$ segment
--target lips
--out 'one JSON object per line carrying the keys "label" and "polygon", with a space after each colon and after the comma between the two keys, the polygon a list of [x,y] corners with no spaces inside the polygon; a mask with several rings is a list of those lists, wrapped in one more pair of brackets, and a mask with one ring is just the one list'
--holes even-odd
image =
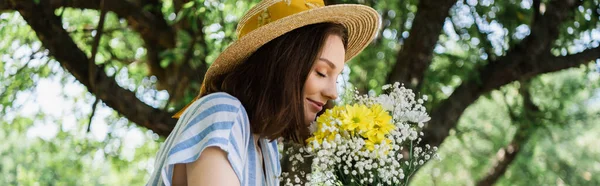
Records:
{"label": "lips", "polygon": [[321,111],[324,105],[325,104],[311,99],[307,98],[308,102],[312,105],[313,110],[315,110],[317,112]]}

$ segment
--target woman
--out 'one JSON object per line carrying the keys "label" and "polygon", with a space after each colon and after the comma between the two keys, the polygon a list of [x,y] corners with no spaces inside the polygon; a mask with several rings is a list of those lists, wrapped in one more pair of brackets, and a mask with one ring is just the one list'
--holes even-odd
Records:
{"label": "woman", "polygon": [[379,15],[371,8],[360,5],[342,5],[324,6],[323,0],[262,0],[240,19],[236,32],[239,39],[224,50],[207,71],[200,93],[197,99],[176,115],[179,119],[174,129],[158,152],[154,171],[147,185],[278,185],[281,172],[276,139],[281,138],[303,144],[308,135],[308,126],[322,109],[326,102],[337,98],[336,79],[343,69],[344,63],[363,50],[374,37],[379,25]]}

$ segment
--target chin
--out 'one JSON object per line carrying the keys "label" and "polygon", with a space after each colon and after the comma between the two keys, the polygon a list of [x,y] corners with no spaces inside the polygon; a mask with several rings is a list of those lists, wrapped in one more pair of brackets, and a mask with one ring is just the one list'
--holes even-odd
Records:
{"label": "chin", "polygon": [[316,113],[315,115],[309,116],[308,115],[305,119],[307,125],[309,125],[314,121],[316,120]]}

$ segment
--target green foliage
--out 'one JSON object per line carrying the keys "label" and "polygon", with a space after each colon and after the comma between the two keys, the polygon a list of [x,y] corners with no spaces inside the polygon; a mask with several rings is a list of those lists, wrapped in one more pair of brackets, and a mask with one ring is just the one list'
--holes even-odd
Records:
{"label": "green foliage", "polygon": [[473,105],[469,107],[461,119],[458,127],[451,134],[442,145],[440,153],[443,158],[440,162],[432,161],[419,173],[412,184],[417,185],[469,185],[473,184],[486,174],[491,167],[493,160],[497,158],[497,151],[508,144],[512,139],[520,123],[534,127],[528,132],[529,140],[521,149],[521,151],[497,185],[596,185],[600,184],[600,178],[593,175],[600,173],[598,165],[590,162],[600,162],[600,151],[597,147],[597,134],[600,130],[596,123],[600,122],[598,111],[591,108],[597,101],[593,102],[589,99],[600,87],[600,74],[586,67],[541,76],[533,80],[530,87],[533,102],[541,109],[541,115],[536,115],[534,120],[523,119],[516,121],[511,121],[508,113],[508,106],[514,111],[522,110],[521,98],[518,92],[519,84],[514,83],[492,93],[490,98],[481,98]]}
{"label": "green foliage", "polygon": [[[0,121],[0,140],[5,144],[0,147],[0,182],[5,185],[142,185],[146,181],[161,140],[150,131],[131,123],[102,103],[97,106],[98,112],[92,122],[91,131],[87,132],[92,104],[95,98],[54,60],[42,45],[35,33],[17,12],[2,12],[0,16]],[[498,185],[600,185],[599,169],[600,151],[597,145],[600,117],[599,97],[600,76],[594,64],[532,78],[529,89],[533,102],[541,110],[532,120],[524,118],[511,122],[509,110],[518,115],[523,113],[523,97],[519,91],[521,83],[512,83],[488,94],[469,107],[440,149],[443,161],[430,163],[415,176],[412,185],[472,185],[482,178],[491,167],[498,150],[509,143],[520,126],[528,123],[528,141],[502,178],[498,181]],[[463,82],[478,78],[477,70],[500,57],[530,34],[531,25],[535,19],[532,1],[469,0],[458,1],[451,10],[433,53],[433,57],[418,94],[428,96],[427,108],[432,109],[444,100]],[[159,53],[160,66],[164,68],[172,64],[180,64],[186,56],[187,51],[192,48],[189,64],[194,67],[210,64],[236,37],[235,29],[241,16],[258,1],[214,0],[192,0],[177,8],[171,0],[164,0],[160,8],[167,23],[177,29],[175,46]],[[108,11],[95,63],[101,65],[107,74],[115,79],[120,86],[135,92],[137,97],[155,108],[172,110],[182,107],[196,96],[201,82],[190,82],[182,99],[175,103],[167,104],[168,92],[157,89],[157,77],[149,75],[148,58],[152,53],[138,32],[131,28],[127,19]],[[375,8],[383,16],[382,29],[374,42],[348,64],[350,72],[346,80],[361,91],[377,90],[384,84],[409,33],[418,10],[418,0],[338,0],[337,3],[361,3]],[[558,40],[553,43],[552,54],[557,55],[573,54],[598,45],[599,17],[598,0],[585,0],[572,14],[570,19],[561,25]],[[100,13],[96,10],[68,8],[55,9],[55,15],[61,15],[63,26],[80,49],[89,56]],[[47,94],[64,101],[54,107],[63,109],[55,113],[43,108],[46,100],[39,100],[40,96]],[[40,88],[49,82],[59,83],[57,95],[49,88]],[[137,136],[145,143],[131,144],[131,136]],[[45,131],[44,136],[36,132],[41,129],[57,129]],[[549,1],[540,1],[547,6]]]}
{"label": "green foliage", "polygon": [[[145,128],[139,128],[118,115],[115,111],[108,110],[109,114],[94,120],[90,132],[85,132],[89,121],[90,107],[93,101],[92,96],[71,76],[66,74],[59,63],[47,57],[48,53],[37,39],[35,34],[17,14],[5,13],[0,16],[0,97],[0,127],[5,130],[0,131],[0,140],[4,143],[0,148],[0,182],[4,185],[143,185],[146,181],[159,145],[158,136]],[[73,21],[76,28],[79,24],[91,24],[87,21],[98,16],[95,12],[66,9],[64,13],[65,19]],[[50,87],[60,89],[59,97],[51,97],[49,99],[68,100],[60,103],[68,106],[48,105],[48,100],[40,100],[44,95],[56,91],[46,88],[40,88],[49,81],[66,87]],[[72,36],[84,50],[89,44],[85,38],[91,35],[83,27],[73,29]],[[124,45],[114,46],[123,50],[114,50],[115,54],[121,57],[131,56],[135,52],[127,50],[131,43]],[[124,83],[141,81],[140,87],[153,87],[153,82],[127,77],[128,71],[121,71],[125,73]],[[129,68],[134,77],[145,78],[145,68]],[[111,130],[103,132],[108,136],[103,139],[97,137],[103,133],[97,126],[105,125],[109,122]],[[69,110],[47,113],[48,109],[39,108],[43,106]],[[108,57],[100,57],[103,53],[101,48],[98,59],[104,63],[112,63]],[[132,38],[124,32],[116,31],[115,37]],[[144,142],[137,144],[131,144],[131,134]],[[108,15],[107,28],[111,28],[110,20],[116,17]],[[108,41],[103,40],[104,46],[110,45]],[[106,110],[107,106],[97,106]],[[78,17],[79,13],[84,13]]]}
{"label": "green foliage", "polygon": [[[123,137],[102,142],[91,139],[89,134],[81,135],[61,130],[52,139],[44,139],[30,136],[31,124],[36,121],[27,117],[17,117],[10,123],[3,121],[0,124],[4,129],[12,129],[0,131],[0,138],[3,142],[0,152],[1,161],[0,172],[4,175],[0,177],[0,183],[11,185],[143,185],[149,177],[146,176],[148,164],[158,150],[156,142],[145,144],[135,149],[134,159],[126,159],[120,155],[106,152],[110,146],[106,143]],[[133,149],[119,149],[118,152],[130,151]]]}

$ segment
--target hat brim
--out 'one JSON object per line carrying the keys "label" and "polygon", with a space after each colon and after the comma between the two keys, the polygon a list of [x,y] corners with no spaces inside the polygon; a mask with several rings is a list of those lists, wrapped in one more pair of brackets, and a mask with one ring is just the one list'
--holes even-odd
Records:
{"label": "hat brim", "polygon": [[[340,24],[347,28],[348,40],[345,58],[345,62],[349,61],[364,49],[375,37],[380,26],[380,18],[378,13],[370,7],[356,4],[340,4],[320,7],[307,10],[296,14],[290,15],[257,28],[235,41],[222,52],[207,70],[200,92],[206,92],[206,83],[221,75],[229,73],[237,66],[243,62],[253,53],[259,48],[270,41],[288,32],[301,27],[312,24],[330,22]],[[185,109],[177,113],[174,117],[178,117]]]}
{"label": "hat brim", "polygon": [[373,9],[367,6],[350,4],[344,4],[342,5],[334,5],[315,8],[285,17],[262,26],[249,33],[245,36],[234,42],[221,53],[209,68],[205,76],[204,82],[209,82],[216,76],[228,73],[241,63],[259,48],[268,42],[288,32],[300,27],[312,24],[328,22],[339,23],[346,27],[348,34],[348,42],[346,52],[345,61],[350,60],[360,52],[373,40],[376,35],[380,25],[379,14]]}

